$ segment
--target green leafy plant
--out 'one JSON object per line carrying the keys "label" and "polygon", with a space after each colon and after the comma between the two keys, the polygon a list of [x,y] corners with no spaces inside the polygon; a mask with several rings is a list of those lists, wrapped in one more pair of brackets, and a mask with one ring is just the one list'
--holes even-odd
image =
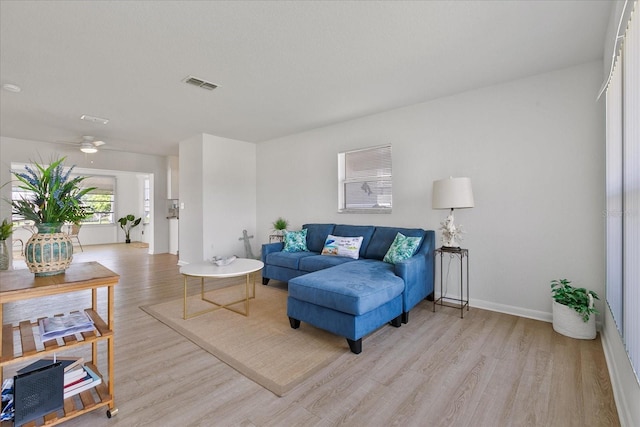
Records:
{"label": "green leafy plant", "polygon": [[69,167],[66,171],[63,165],[64,157],[53,161],[46,167],[34,162],[34,168],[27,165],[24,172],[11,172],[20,183],[18,187],[27,193],[18,200],[11,200],[11,204],[14,214],[25,220],[33,221],[36,226],[43,223],[62,223],[67,222],[76,223],[87,217],[92,212],[82,204],[81,198],[86,194],[95,189],[95,187],[82,188],[82,181],[87,177],[79,176],[71,178],[70,174],[75,166]]}
{"label": "green leafy plant", "polygon": [[289,224],[287,220],[281,217],[280,217],[275,221],[272,223],[274,230],[279,231],[285,230],[288,226]]}
{"label": "green leafy plant", "polygon": [[5,218],[2,222],[0,226],[0,241],[8,239],[12,233],[13,229],[13,224],[11,223]]}
{"label": "green leafy plant", "polygon": [[130,214],[118,219],[118,223],[125,233],[126,240],[129,242],[130,240],[130,233],[131,229],[139,225],[141,221],[141,217],[136,219],[134,215]]}
{"label": "green leafy plant", "polygon": [[584,322],[588,321],[591,314],[597,314],[599,313],[593,305],[593,299],[600,299],[595,292],[582,288],[578,288],[571,286],[571,282],[566,279],[551,280],[552,298],[560,304],[567,306],[575,310],[582,318]]}

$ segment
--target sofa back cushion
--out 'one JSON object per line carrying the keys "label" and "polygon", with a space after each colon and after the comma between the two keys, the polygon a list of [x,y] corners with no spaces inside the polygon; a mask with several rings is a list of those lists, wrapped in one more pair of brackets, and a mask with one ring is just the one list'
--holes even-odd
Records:
{"label": "sofa back cushion", "polygon": [[386,254],[394,240],[398,232],[408,237],[418,237],[422,238],[421,244],[416,251],[417,253],[424,242],[425,230],[421,229],[415,229],[392,227],[375,227],[375,230],[369,244],[366,249],[364,257],[371,259],[382,260]]}
{"label": "sofa back cushion", "polygon": [[359,257],[365,257],[365,253],[373,235],[375,228],[374,226],[349,225],[337,224],[331,234],[335,236],[348,237],[357,237],[362,236],[363,238],[359,253]]}
{"label": "sofa back cushion", "polygon": [[329,234],[333,234],[335,224],[305,224],[301,227],[304,229],[307,229],[307,248],[312,252],[320,253],[322,251],[326,239]]}

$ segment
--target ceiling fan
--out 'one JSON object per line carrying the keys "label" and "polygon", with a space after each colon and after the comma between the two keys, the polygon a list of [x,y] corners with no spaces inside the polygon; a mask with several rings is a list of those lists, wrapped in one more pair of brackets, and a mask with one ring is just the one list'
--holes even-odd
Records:
{"label": "ceiling fan", "polygon": [[65,141],[56,141],[59,143],[70,145],[77,147],[84,153],[91,154],[98,152],[98,147],[105,145],[105,142],[101,140],[95,140],[94,136],[85,135],[87,136],[82,136],[82,141],[77,142]]}
{"label": "ceiling fan", "polygon": [[83,136],[83,140],[80,144],[80,150],[84,153],[91,154],[97,152],[99,147],[105,144],[105,142],[100,140],[96,141],[93,136]]}

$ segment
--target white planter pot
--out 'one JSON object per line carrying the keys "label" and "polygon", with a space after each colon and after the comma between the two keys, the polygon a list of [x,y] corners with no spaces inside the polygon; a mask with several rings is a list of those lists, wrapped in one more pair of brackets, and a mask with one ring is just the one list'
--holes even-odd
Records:
{"label": "white planter pot", "polygon": [[573,338],[580,339],[594,339],[596,336],[595,314],[591,314],[588,322],[584,322],[581,317],[576,311],[569,307],[553,301],[553,305],[552,309],[553,315],[553,329],[560,334]]}

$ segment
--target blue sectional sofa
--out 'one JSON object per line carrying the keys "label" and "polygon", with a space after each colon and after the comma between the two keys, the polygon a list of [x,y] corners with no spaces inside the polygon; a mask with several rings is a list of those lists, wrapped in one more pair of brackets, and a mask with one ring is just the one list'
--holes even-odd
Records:
{"label": "blue sectional sofa", "polygon": [[[387,323],[398,327],[403,323],[407,323],[409,311],[418,303],[433,294],[435,234],[432,230],[408,228],[329,224],[305,224],[307,251],[283,252],[284,243],[265,244],[262,248],[263,284],[267,285],[270,279],[288,282],[287,314],[292,328],[298,328],[302,321],[346,338],[352,353],[360,353],[362,349],[362,338]],[[347,237],[363,237],[358,259],[342,256],[329,256],[321,254],[328,235]],[[398,233],[404,236],[421,238],[419,246],[410,258],[392,264],[383,260]]]}

